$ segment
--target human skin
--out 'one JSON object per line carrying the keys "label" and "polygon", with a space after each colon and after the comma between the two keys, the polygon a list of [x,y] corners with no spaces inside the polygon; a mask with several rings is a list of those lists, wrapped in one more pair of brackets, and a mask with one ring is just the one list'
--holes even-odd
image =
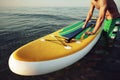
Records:
{"label": "human skin", "polygon": [[93,14],[93,12],[95,8],[99,10],[98,18],[95,26],[92,32],[86,32],[86,34],[95,34],[102,24],[105,18],[108,19],[113,19],[119,17],[120,17],[120,15],[116,5],[114,1],[115,0],[91,0],[91,2],[90,9],[89,9],[87,17],[85,22],[83,26],[83,28],[85,28],[88,22],[91,18]]}

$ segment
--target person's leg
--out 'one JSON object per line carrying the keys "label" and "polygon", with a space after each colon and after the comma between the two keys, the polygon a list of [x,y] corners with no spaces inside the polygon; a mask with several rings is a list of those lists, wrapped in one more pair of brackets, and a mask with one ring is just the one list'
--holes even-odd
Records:
{"label": "person's leg", "polygon": [[115,18],[117,19],[113,19],[112,23],[108,32],[109,40],[110,38],[110,43],[111,45],[114,44],[115,38],[116,40],[117,33],[120,27],[120,25],[116,25],[116,24],[120,24],[120,18]]}
{"label": "person's leg", "polygon": [[112,20],[107,20],[107,18],[104,22],[104,26],[102,34],[103,33],[104,40],[105,38],[106,47],[108,47],[109,43],[109,38],[108,33],[110,26],[112,22]]}
{"label": "person's leg", "polygon": [[105,35],[107,39],[107,42],[109,43],[107,43],[109,47],[112,46],[112,45],[114,41],[115,35],[113,32],[114,26],[115,28],[116,19],[111,19],[113,20],[105,20],[104,31],[105,33],[106,31],[106,35]]}
{"label": "person's leg", "polygon": [[117,19],[113,19],[109,28],[108,32],[108,36],[110,39],[114,39],[115,37],[113,29],[115,28],[116,20]]}

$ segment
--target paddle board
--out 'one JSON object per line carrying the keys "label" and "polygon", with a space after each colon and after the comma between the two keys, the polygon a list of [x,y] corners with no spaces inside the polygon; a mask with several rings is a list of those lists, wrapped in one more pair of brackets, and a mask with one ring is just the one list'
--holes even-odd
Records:
{"label": "paddle board", "polygon": [[85,30],[74,37],[75,41],[69,42],[71,43],[66,43],[64,40],[67,38],[61,35],[61,34],[66,32],[69,30],[80,27],[81,28],[84,23],[85,22],[80,21],[73,24],[71,25],[59,30],[45,36],[37,39],[26,44],[22,46],[16,50],[10,55],[9,62],[9,67],[11,71],[17,74],[26,76],[37,75],[41,75],[53,72],[64,68],[71,65],[82,58],[91,50],[98,40],[100,36],[102,29],[102,27],[98,30],[96,34],[92,35],[86,35],[85,32],[91,30],[93,30],[94,25],[90,25],[93,26],[93,27],[90,27]]}

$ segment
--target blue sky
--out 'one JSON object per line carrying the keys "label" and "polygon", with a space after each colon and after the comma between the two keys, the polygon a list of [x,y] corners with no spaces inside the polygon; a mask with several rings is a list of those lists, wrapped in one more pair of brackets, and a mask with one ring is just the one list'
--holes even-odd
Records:
{"label": "blue sky", "polygon": [[[90,1],[92,0],[0,0],[0,7],[81,7],[79,6],[87,7],[85,6],[89,7],[90,5]],[[118,4],[116,5],[120,5],[120,0],[115,0],[115,2]]]}

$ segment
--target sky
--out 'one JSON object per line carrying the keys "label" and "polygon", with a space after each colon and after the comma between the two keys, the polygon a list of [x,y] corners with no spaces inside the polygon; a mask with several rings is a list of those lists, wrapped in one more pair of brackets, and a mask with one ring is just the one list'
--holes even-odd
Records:
{"label": "sky", "polygon": [[[90,1],[92,0],[0,0],[0,7],[81,7],[81,6],[85,7],[89,7],[90,5]],[[120,0],[115,0],[115,2],[118,4],[116,5],[120,5]]]}

